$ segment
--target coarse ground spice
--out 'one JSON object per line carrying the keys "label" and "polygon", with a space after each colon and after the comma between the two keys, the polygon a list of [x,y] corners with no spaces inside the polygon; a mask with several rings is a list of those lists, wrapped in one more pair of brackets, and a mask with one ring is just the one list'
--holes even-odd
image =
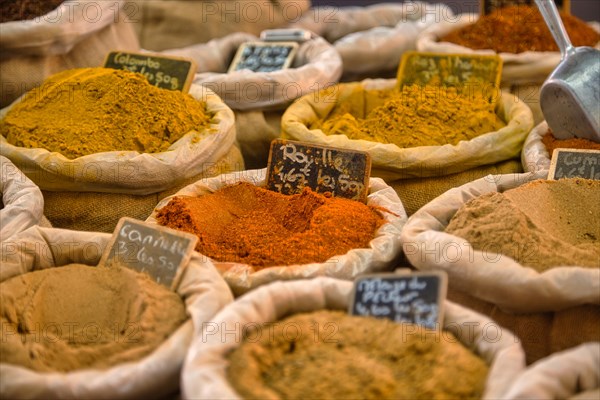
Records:
{"label": "coarse ground spice", "polygon": [[[228,379],[236,391],[245,398],[280,399],[458,399],[482,398],[488,368],[484,361],[461,344],[450,332],[436,333],[417,326],[368,317],[351,316],[339,311],[319,311],[311,313],[294,315],[276,323],[262,326],[263,335],[258,335],[251,331],[248,336],[259,340],[244,340],[229,356]],[[292,325],[300,335],[291,335],[285,330]],[[268,329],[271,334],[264,334]]]}
{"label": "coarse ground spice", "polygon": [[[480,18],[474,23],[451,32],[440,40],[450,42],[473,49],[491,49],[499,53],[519,53],[527,51],[560,51],[557,46],[539,10],[535,6],[517,5],[497,9],[493,12]],[[577,17],[561,12],[560,14],[568,34],[574,46],[595,46],[600,40],[600,34]]]}
{"label": "coarse ground spice", "polygon": [[502,193],[495,192],[486,194],[470,200],[454,215],[445,231],[467,240],[475,250],[485,251],[489,254],[498,253],[511,257],[522,265],[534,268],[540,272],[558,266],[577,266],[593,268],[600,268],[600,191],[600,182],[578,178],[571,178],[555,181],[538,180]]}
{"label": "coarse ground spice", "polygon": [[47,14],[55,9],[66,0],[0,0],[0,23],[23,20],[29,20]]}
{"label": "coarse ground spice", "polygon": [[156,214],[158,224],[192,233],[200,238],[195,250],[218,261],[242,263],[253,266],[257,269],[280,265],[306,264],[325,261],[336,255],[342,255],[355,248],[368,248],[368,244],[384,221],[375,209],[360,202],[341,198],[327,197],[305,188],[301,195],[284,195],[245,183],[239,183],[199,197],[175,197]]}
{"label": "coarse ground spice", "polygon": [[22,101],[15,105],[0,122],[0,133],[13,145],[30,148],[41,148],[60,153],[70,159],[104,151],[135,151],[150,153],[165,151],[176,141],[191,131],[203,132],[209,125],[210,117],[207,113],[205,103],[179,91],[170,91],[152,86],[142,75],[127,71],[104,68],[85,68],[64,71],[48,78],[40,87],[29,92]]}
{"label": "coarse ground spice", "polygon": [[35,271],[14,277],[0,284],[0,320],[2,325],[3,339],[0,344],[0,363],[16,364],[33,370],[45,372],[64,372],[88,368],[101,369],[123,363],[137,360],[149,354],[186,320],[185,306],[180,296],[150,279],[147,275],[123,267],[92,267],[84,265],[72,264],[67,266]]}
{"label": "coarse ground spice", "polygon": [[461,93],[453,87],[411,85],[403,87],[401,91],[396,90],[380,91],[358,90],[340,101],[326,117],[317,121],[311,125],[311,129],[320,129],[327,135],[342,134],[351,139],[361,139],[394,144],[401,148],[443,145],[448,144],[455,145],[464,140],[469,140],[482,134],[499,130],[506,125],[495,112],[494,107],[487,99],[488,95],[475,90],[471,93]]}
{"label": "coarse ground spice", "polygon": [[582,138],[558,139],[555,138],[551,131],[547,131],[549,132],[543,136],[542,141],[547,150],[551,158],[555,149],[561,148],[562,149],[581,149],[600,150],[600,144],[590,140]]}

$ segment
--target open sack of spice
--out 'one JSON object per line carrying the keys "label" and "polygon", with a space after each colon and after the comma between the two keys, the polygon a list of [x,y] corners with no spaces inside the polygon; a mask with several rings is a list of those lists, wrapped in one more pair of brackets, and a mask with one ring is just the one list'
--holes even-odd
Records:
{"label": "open sack of spice", "polygon": [[600,346],[600,342],[590,342],[562,352],[556,353],[545,359],[538,361],[517,377],[504,398],[512,400],[521,399],[554,399],[589,400],[598,399],[600,395]]}
{"label": "open sack of spice", "polygon": [[301,98],[286,110],[282,119],[282,132],[284,137],[305,142],[364,151],[371,155],[373,166],[372,175],[388,179],[395,179],[447,175],[483,165],[491,164],[519,156],[525,136],[534,125],[530,109],[513,95],[501,91],[490,104],[489,93],[474,89],[471,96],[443,86],[405,86],[401,89],[396,89],[396,80],[366,80],[358,83],[341,84]]}
{"label": "open sack of spice", "polygon": [[600,217],[600,182],[576,178],[553,181],[544,180],[548,171],[541,171],[537,174],[517,174],[489,176],[448,191],[425,206],[411,217],[403,229],[401,238],[405,255],[414,267],[425,270],[438,269],[448,272],[450,288],[492,303],[504,310],[521,313],[551,311],[557,311],[584,304],[600,305],[600,226],[597,222]]}
{"label": "open sack of spice", "polygon": [[101,65],[107,53],[114,50],[134,51],[139,49],[138,39],[131,23],[131,14],[126,11],[128,3],[123,0],[107,1],[84,0],[72,1],[56,0],[40,1],[16,0],[4,4],[0,20],[0,51],[2,55],[0,62],[0,81],[2,85],[0,100],[0,107],[7,106],[24,93],[39,85],[49,76],[66,69]]}
{"label": "open sack of spice", "polygon": [[[45,192],[47,210],[50,221],[59,220],[59,227],[75,227],[67,224],[88,218],[90,223],[76,228],[112,231],[120,216],[140,217],[130,213],[140,207],[145,218],[158,200],[157,193],[181,187],[190,181],[243,167],[243,161],[235,144],[234,114],[210,89],[192,84],[189,94],[161,89],[152,85],[141,75],[126,71],[101,68],[85,68],[64,71],[49,78],[43,84],[0,112],[0,154],[6,156]],[[99,203],[103,197],[111,197],[106,203]],[[228,161],[228,165],[222,166],[222,160]]]}
{"label": "open sack of spice", "polygon": [[370,178],[367,203],[319,194],[307,188],[299,195],[284,195],[266,189],[266,169],[244,171],[201,180],[182,189],[174,195],[162,200],[146,221],[196,234],[200,240],[195,250],[211,258],[236,296],[271,281],[312,278],[318,276],[331,276],[343,279],[350,279],[362,273],[389,270],[400,257],[399,233],[407,218],[403,207],[396,193],[380,179]]}
{"label": "open sack of spice", "polygon": [[522,151],[521,158],[524,170],[527,172],[546,170],[550,169],[551,160],[553,152],[557,149],[577,149],[600,150],[600,144],[584,138],[556,139],[545,120],[532,130],[525,141]]}
{"label": "open sack of spice", "polygon": [[441,331],[428,330],[415,325],[347,314],[352,292],[352,282],[323,277],[305,281],[272,283],[247,294],[223,309],[193,343],[185,363],[182,378],[183,395],[187,398],[206,399],[274,398],[279,399],[306,398],[475,398],[494,399],[501,398],[517,375],[524,369],[524,354],[518,341],[508,330],[492,340],[486,338],[485,327],[494,326],[493,321],[470,310],[447,301],[443,303],[444,317]]}
{"label": "open sack of spice", "polygon": [[342,80],[346,81],[367,78],[395,76],[402,54],[407,51],[416,49],[416,41],[420,32],[445,17],[453,17],[452,11],[448,6],[441,4],[432,5],[416,1],[400,4],[385,3],[372,5],[367,7],[316,7],[310,10],[300,20],[291,26],[307,29],[317,33],[333,44],[342,58],[344,69]]}
{"label": "open sack of spice", "polygon": [[29,179],[9,160],[5,157],[0,155],[0,241],[4,241],[34,225],[39,225],[50,227],[49,221],[43,216],[44,208],[44,201],[43,196],[39,188]]}
{"label": "open sack of spice", "polygon": [[157,283],[147,275],[119,265],[97,265],[112,235],[108,234],[33,227],[1,243],[3,258],[0,271],[2,340],[0,344],[0,395],[4,398],[70,399],[93,398],[133,399],[142,397],[157,398],[177,392],[182,365],[193,337],[199,334],[205,322],[210,321],[218,311],[234,299],[226,284],[210,262],[195,253],[185,267],[181,280],[174,292]]}

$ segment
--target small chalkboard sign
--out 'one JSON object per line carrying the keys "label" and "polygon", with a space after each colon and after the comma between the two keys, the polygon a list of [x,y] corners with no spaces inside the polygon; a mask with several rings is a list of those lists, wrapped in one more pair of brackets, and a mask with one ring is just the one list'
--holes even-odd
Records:
{"label": "small chalkboard sign", "polygon": [[319,193],[330,193],[335,197],[342,197],[366,202],[371,166],[371,159],[368,153],[359,151],[352,151],[331,147],[314,145],[295,141],[276,139],[271,144],[267,170],[267,189],[285,194],[294,194],[301,193],[304,187],[308,187]]}
{"label": "small chalkboard sign", "polygon": [[[495,10],[499,8],[507,7],[517,5],[522,5],[535,6],[535,0],[480,0],[481,4],[481,14],[485,15],[489,14]],[[554,0],[555,3],[558,9],[566,13],[570,13],[570,0]]]}
{"label": "small chalkboard sign", "polygon": [[247,69],[256,72],[271,72],[288,68],[291,64],[299,46],[297,42],[246,42],[239,47],[228,71],[230,73],[235,71]]}
{"label": "small chalkboard sign", "polygon": [[443,271],[421,272],[386,274],[377,274],[361,276],[355,280],[353,293],[348,312],[353,315],[370,316],[377,318],[385,318],[397,322],[405,322],[420,325],[430,329],[439,329],[443,320],[443,309],[442,304],[446,296],[447,284],[447,276]]}
{"label": "small chalkboard sign", "polygon": [[198,240],[195,235],[160,226],[147,224],[131,218],[122,217],[116,227],[111,240],[101,258],[100,265],[117,264],[148,274],[157,282],[174,290],[179,283],[184,268],[187,264]]}
{"label": "small chalkboard sign", "polygon": [[126,70],[139,73],[146,77],[150,84],[168,90],[178,90],[186,93],[189,89],[194,75],[196,71],[196,66],[193,60],[178,57],[139,53],[121,52],[116,51],[108,53],[103,67],[108,68]]}
{"label": "small chalkboard sign", "polygon": [[557,149],[553,151],[548,178],[550,180],[557,180],[563,178],[572,178],[577,177],[595,180],[600,180],[600,150],[561,149]]}
{"label": "small chalkboard sign", "polygon": [[398,71],[397,79],[399,88],[412,85],[426,86],[456,87],[462,94],[477,91],[491,98],[498,95],[503,60],[497,55],[479,55],[457,54],[434,53],[410,51],[403,55]]}

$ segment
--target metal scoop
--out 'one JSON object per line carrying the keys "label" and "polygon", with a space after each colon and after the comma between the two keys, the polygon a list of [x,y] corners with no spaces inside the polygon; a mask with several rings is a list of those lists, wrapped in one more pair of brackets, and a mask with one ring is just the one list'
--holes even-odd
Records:
{"label": "metal scoop", "polygon": [[542,86],[540,96],[540,105],[545,118],[555,137],[561,139],[566,139],[574,136],[600,142],[600,51],[590,47],[573,47],[558,12],[554,0],[535,0],[537,5],[561,52],[561,61]]}

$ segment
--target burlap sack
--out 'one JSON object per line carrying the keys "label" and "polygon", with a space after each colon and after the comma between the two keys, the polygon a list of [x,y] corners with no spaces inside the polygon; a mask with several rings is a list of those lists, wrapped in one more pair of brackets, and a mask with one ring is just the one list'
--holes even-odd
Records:
{"label": "burlap sack", "polygon": [[44,200],[40,189],[29,179],[9,160],[6,157],[0,156],[0,193],[1,197],[0,218],[0,241],[4,241],[34,225],[39,225],[43,218],[44,206]]}
{"label": "burlap sack", "polygon": [[7,106],[24,93],[37,86],[47,77],[60,71],[72,68],[101,66],[108,52],[115,50],[134,51],[139,49],[138,41],[127,11],[129,3],[122,0],[107,1],[80,0],[65,2],[52,12],[33,20],[5,22],[0,24],[0,80],[1,84],[0,107]]}
{"label": "burlap sack", "polygon": [[304,96],[287,109],[282,118],[282,135],[291,139],[349,149],[366,151],[371,155],[373,168],[371,174],[389,180],[446,175],[462,171],[478,166],[496,163],[518,156],[525,138],[533,125],[531,112],[527,106],[512,95],[503,92],[497,103],[496,114],[508,124],[497,131],[484,134],[468,141],[461,141],[458,145],[425,146],[410,148],[400,148],[394,144],[385,144],[373,141],[349,139],[346,135],[327,135],[320,129],[309,129],[310,125],[319,119],[325,118],[332,110],[338,102],[356,90],[391,89],[395,86],[396,80],[366,80],[359,83],[340,84],[335,90],[325,91],[316,94]]}
{"label": "burlap sack", "polygon": [[[191,131],[171,145],[167,151],[158,153],[140,153],[136,151],[119,151],[103,152],[84,156],[74,159],[68,159],[62,155],[39,148],[28,148],[18,147],[8,143],[4,137],[0,136],[0,155],[6,156],[43,190],[121,193],[144,195],[166,190],[187,179],[196,176],[212,166],[229,151],[235,140],[234,114],[213,91],[201,86],[192,85],[189,92],[193,97],[206,103],[207,112],[211,115],[210,126],[202,131]],[[0,120],[10,110],[11,106],[0,110]]]}
{"label": "burlap sack", "polygon": [[[498,53],[503,60],[502,75],[501,81],[503,85],[536,84],[542,84],[548,76],[560,62],[561,57],[559,52],[538,52],[528,51],[521,53]],[[492,50],[475,50],[449,42],[440,42],[440,38],[453,31],[474,23],[478,20],[479,16],[475,14],[462,14],[443,19],[440,23],[433,25],[422,32],[417,40],[417,50],[427,52],[470,54],[497,54]],[[598,31],[598,24],[591,23],[591,26]],[[600,42],[595,46],[600,49]]]}
{"label": "burlap sack", "polygon": [[281,119],[284,112],[280,110],[268,111],[239,111],[235,112],[235,120],[238,143],[242,152],[246,169],[259,169],[267,167],[271,141],[281,136]]}
{"label": "burlap sack", "polygon": [[135,22],[134,26],[140,40],[141,46],[145,49],[158,51],[202,43],[238,32],[246,32],[256,36],[266,29],[278,28],[297,21],[310,6],[310,0],[267,0],[263,1],[247,0],[135,0],[128,2],[129,6],[128,10],[133,17]]}
{"label": "burlap sack", "polygon": [[[182,379],[183,397],[198,399],[214,399],[218,398],[239,399],[240,397],[229,383],[226,376],[228,367],[227,354],[239,345],[248,324],[257,324],[275,322],[289,315],[326,309],[348,310],[353,283],[329,278],[317,278],[307,281],[287,282],[270,284],[248,294],[224,309],[207,325],[207,329],[194,341],[186,359]],[[500,399],[514,379],[524,369],[524,354],[516,338],[509,331],[502,331],[497,341],[487,340],[483,328],[494,323],[486,317],[447,301],[444,304],[444,327],[449,328],[468,324],[472,329],[469,334],[466,329],[457,329],[457,337],[462,343],[482,357],[490,367],[483,399]],[[228,335],[221,335],[226,331]]]}
{"label": "burlap sack", "polygon": [[597,399],[600,392],[600,342],[590,342],[570,350],[555,354],[534,364],[521,374],[514,382],[504,398],[508,399],[573,399],[576,394],[578,399],[584,398]]}
{"label": "burlap sack", "polygon": [[[88,369],[65,373],[41,373],[11,364],[0,364],[0,397],[5,398],[37,398],[89,399],[110,398],[115,399],[156,398],[174,393],[178,389],[180,372],[192,338],[198,334],[206,321],[210,321],[219,310],[233,300],[231,293],[213,265],[195,253],[186,268],[177,292],[185,301],[190,319],[173,333],[165,342],[149,355],[135,362],[130,362],[102,370]],[[0,282],[31,271],[62,266],[74,263],[96,265],[111,236],[107,234],[32,227],[2,244],[2,267],[0,271]]]}
{"label": "burlap sack", "polygon": [[544,121],[531,130],[531,131],[527,137],[524,144],[521,155],[522,164],[525,172],[532,172],[545,170],[549,170],[551,161],[551,157],[541,139],[548,133],[549,129],[546,121]]}
{"label": "burlap sack", "polygon": [[[307,264],[299,266],[275,266],[256,271],[251,265],[237,263],[212,261],[230,286],[236,296],[264,284],[279,280],[287,280],[304,279],[319,276],[330,276],[343,279],[350,279],[362,273],[383,271],[391,268],[400,256],[399,233],[406,220],[406,213],[396,193],[380,179],[372,178],[369,184],[369,193],[366,204],[383,208],[389,211],[382,214],[386,223],[377,230],[375,236],[371,241],[368,249],[354,249],[343,255],[337,255],[322,263]],[[266,169],[260,170],[249,170],[202,180],[187,186],[174,195],[198,197],[213,192],[223,187],[241,181],[247,182],[260,186],[266,186]],[[173,196],[169,196],[161,201],[146,221],[150,223],[156,223],[155,216],[158,210],[165,206]]]}
{"label": "burlap sack", "polygon": [[468,201],[485,193],[506,191],[536,179],[544,178],[542,171],[538,174],[519,174],[488,176],[449,191],[428,204],[412,216],[404,227],[401,237],[404,253],[412,265],[422,270],[441,269],[448,273],[450,286],[456,290],[466,292],[477,298],[491,302],[505,310],[522,313],[546,311],[556,311],[583,304],[600,304],[600,269],[565,266],[556,267],[540,273],[531,268],[524,267],[510,257],[487,251],[476,251],[465,239],[443,232],[454,214]]}

